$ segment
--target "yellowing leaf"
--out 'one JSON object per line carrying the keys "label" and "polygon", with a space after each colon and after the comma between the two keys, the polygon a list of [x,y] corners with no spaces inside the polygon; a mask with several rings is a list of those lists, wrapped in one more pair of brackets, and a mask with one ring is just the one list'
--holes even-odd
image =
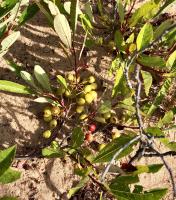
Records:
{"label": "yellowing leaf", "polygon": [[142,28],[139,33],[137,37],[136,44],[137,42],[137,49],[138,51],[143,49],[144,48],[148,45],[149,45],[153,38],[153,29],[151,24],[150,23],[146,23]]}

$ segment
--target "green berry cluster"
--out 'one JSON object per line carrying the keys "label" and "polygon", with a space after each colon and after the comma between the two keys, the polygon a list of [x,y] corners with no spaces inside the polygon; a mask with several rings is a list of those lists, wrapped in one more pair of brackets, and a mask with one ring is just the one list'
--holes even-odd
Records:
{"label": "green berry cluster", "polygon": [[97,84],[94,76],[89,76],[91,77],[87,77],[89,78],[82,81],[82,83],[83,87],[81,93],[80,91],[80,95],[78,95],[76,102],[77,105],[76,110],[77,113],[80,114],[79,118],[80,120],[84,120],[87,119],[87,114],[85,112],[85,106],[86,106],[90,105],[94,100],[95,102],[97,98],[97,94],[96,90],[98,86]]}
{"label": "green berry cluster", "polygon": [[57,123],[57,119],[60,117],[61,113],[61,109],[59,107],[55,106],[49,106],[45,108],[44,107],[43,117],[44,121],[49,123],[49,129],[44,132],[43,133],[43,137],[48,139],[49,138],[51,137],[52,131],[55,127],[56,129]]}

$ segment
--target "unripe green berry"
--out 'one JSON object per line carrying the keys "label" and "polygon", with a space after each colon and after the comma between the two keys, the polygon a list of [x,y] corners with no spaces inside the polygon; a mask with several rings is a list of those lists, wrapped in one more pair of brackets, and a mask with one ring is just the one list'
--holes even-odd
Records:
{"label": "unripe green berry", "polygon": [[92,83],[91,86],[92,90],[96,90],[98,86],[97,83]]}
{"label": "unripe green berry", "polygon": [[94,83],[95,81],[95,77],[94,76],[90,76],[88,79],[89,84],[90,83]]}
{"label": "unripe green berry", "polygon": [[44,121],[46,122],[50,122],[52,119],[52,115],[51,115],[48,117],[47,118],[44,114]]}
{"label": "unripe green berry", "polygon": [[59,88],[58,88],[56,93],[57,95],[61,95],[65,93],[65,88],[61,87]]}
{"label": "unripe green berry", "polygon": [[78,118],[81,120],[87,120],[88,115],[87,114],[83,114]]}
{"label": "unripe green berry", "polygon": [[51,108],[51,112],[53,116],[58,116],[60,113],[61,112],[59,107],[56,106]]}
{"label": "unripe green berry", "polygon": [[78,113],[82,113],[84,110],[84,106],[78,106],[76,109],[77,114]]}
{"label": "unripe green berry", "polygon": [[88,104],[92,103],[92,102],[94,99],[94,97],[89,93],[88,92],[85,96],[85,99]]}
{"label": "unripe green berry", "polygon": [[97,92],[95,91],[90,91],[89,94],[91,94],[93,98],[93,99],[97,99]]}
{"label": "unripe green berry", "polygon": [[58,142],[54,141],[51,142],[51,147],[56,150],[57,150],[58,146],[59,148]]}
{"label": "unripe green berry", "polygon": [[52,121],[51,119],[49,126],[50,124],[50,129],[54,129],[57,125],[57,121],[58,120],[54,119]]}
{"label": "unripe green berry", "polygon": [[66,90],[65,93],[66,98],[67,97],[71,97],[71,91],[70,90]]}
{"label": "unripe green berry", "polygon": [[71,73],[70,72],[67,76],[67,79],[70,81],[74,81],[75,78],[73,74]]}
{"label": "unripe green berry", "polygon": [[81,98],[77,99],[77,104],[80,105],[84,105],[86,101],[85,100],[84,98]]}
{"label": "unripe green berry", "polygon": [[101,117],[97,117],[99,116],[95,117],[95,120],[98,122],[102,123],[106,123],[106,122],[105,118]]}
{"label": "unripe green berry", "polygon": [[106,113],[102,116],[106,119],[109,119],[111,117],[111,113],[109,111],[108,113]]}
{"label": "unripe green berry", "polygon": [[47,139],[51,137],[51,131],[49,130],[45,130],[47,131],[43,132],[43,137]]}
{"label": "unripe green berry", "polygon": [[46,108],[44,110],[44,116],[47,117],[48,117],[52,115],[51,110],[52,109]]}
{"label": "unripe green berry", "polygon": [[91,85],[86,85],[84,88],[84,93],[87,93],[91,91],[92,89]]}
{"label": "unripe green berry", "polygon": [[118,121],[117,117],[115,116],[111,116],[110,121],[111,123],[116,124]]}

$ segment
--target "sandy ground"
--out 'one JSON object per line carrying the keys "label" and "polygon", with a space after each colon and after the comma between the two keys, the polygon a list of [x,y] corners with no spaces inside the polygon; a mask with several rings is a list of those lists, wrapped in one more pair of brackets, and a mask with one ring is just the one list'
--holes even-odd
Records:
{"label": "sandy ground", "polygon": [[[15,183],[4,185],[0,185],[0,197],[7,195],[12,195],[17,197],[21,200],[56,200],[73,185],[75,184],[76,177],[73,174],[73,163],[68,159],[64,160],[56,159],[33,159],[28,161],[22,160],[14,161],[14,167],[19,167],[22,173],[22,178]],[[35,64],[40,64],[48,72],[52,75],[57,73],[58,71],[69,70],[69,64],[66,60],[62,51],[58,46],[58,38],[52,30],[44,21],[42,15],[38,14],[28,23],[21,29],[21,37],[13,46],[5,57],[6,59],[10,59],[22,65],[25,70],[32,71]],[[36,146],[42,138],[41,135],[46,126],[37,118],[38,112],[42,111],[38,104],[31,103],[31,99],[5,93],[0,93],[0,147],[6,147],[17,143],[19,152],[29,147]],[[141,177],[141,182],[146,188],[170,186],[168,179],[168,174],[164,168],[154,176],[147,173]],[[98,73],[102,65],[108,65],[110,61],[105,55],[107,54],[103,53],[99,54],[95,51],[90,54],[90,65],[94,66]],[[8,70],[5,61],[1,59],[0,75],[0,79],[5,79],[13,81],[16,79],[13,73]],[[157,163],[161,161],[155,158],[142,159],[140,163]],[[176,176],[175,166],[176,161],[173,157],[167,158],[167,159]],[[168,195],[164,200],[169,200],[171,195]],[[24,162],[26,162],[25,167],[21,167]],[[99,55],[97,59],[94,58]]]}

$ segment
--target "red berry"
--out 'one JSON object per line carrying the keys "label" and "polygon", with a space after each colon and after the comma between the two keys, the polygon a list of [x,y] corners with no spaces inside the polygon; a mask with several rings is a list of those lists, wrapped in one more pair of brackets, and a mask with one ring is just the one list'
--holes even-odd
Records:
{"label": "red berry", "polygon": [[95,124],[91,124],[89,127],[89,131],[93,132],[91,133],[95,132],[96,128],[96,125]]}
{"label": "red berry", "polygon": [[94,138],[93,137],[92,133],[90,132],[88,132],[85,136],[85,140],[90,143],[91,142],[92,142]]}

